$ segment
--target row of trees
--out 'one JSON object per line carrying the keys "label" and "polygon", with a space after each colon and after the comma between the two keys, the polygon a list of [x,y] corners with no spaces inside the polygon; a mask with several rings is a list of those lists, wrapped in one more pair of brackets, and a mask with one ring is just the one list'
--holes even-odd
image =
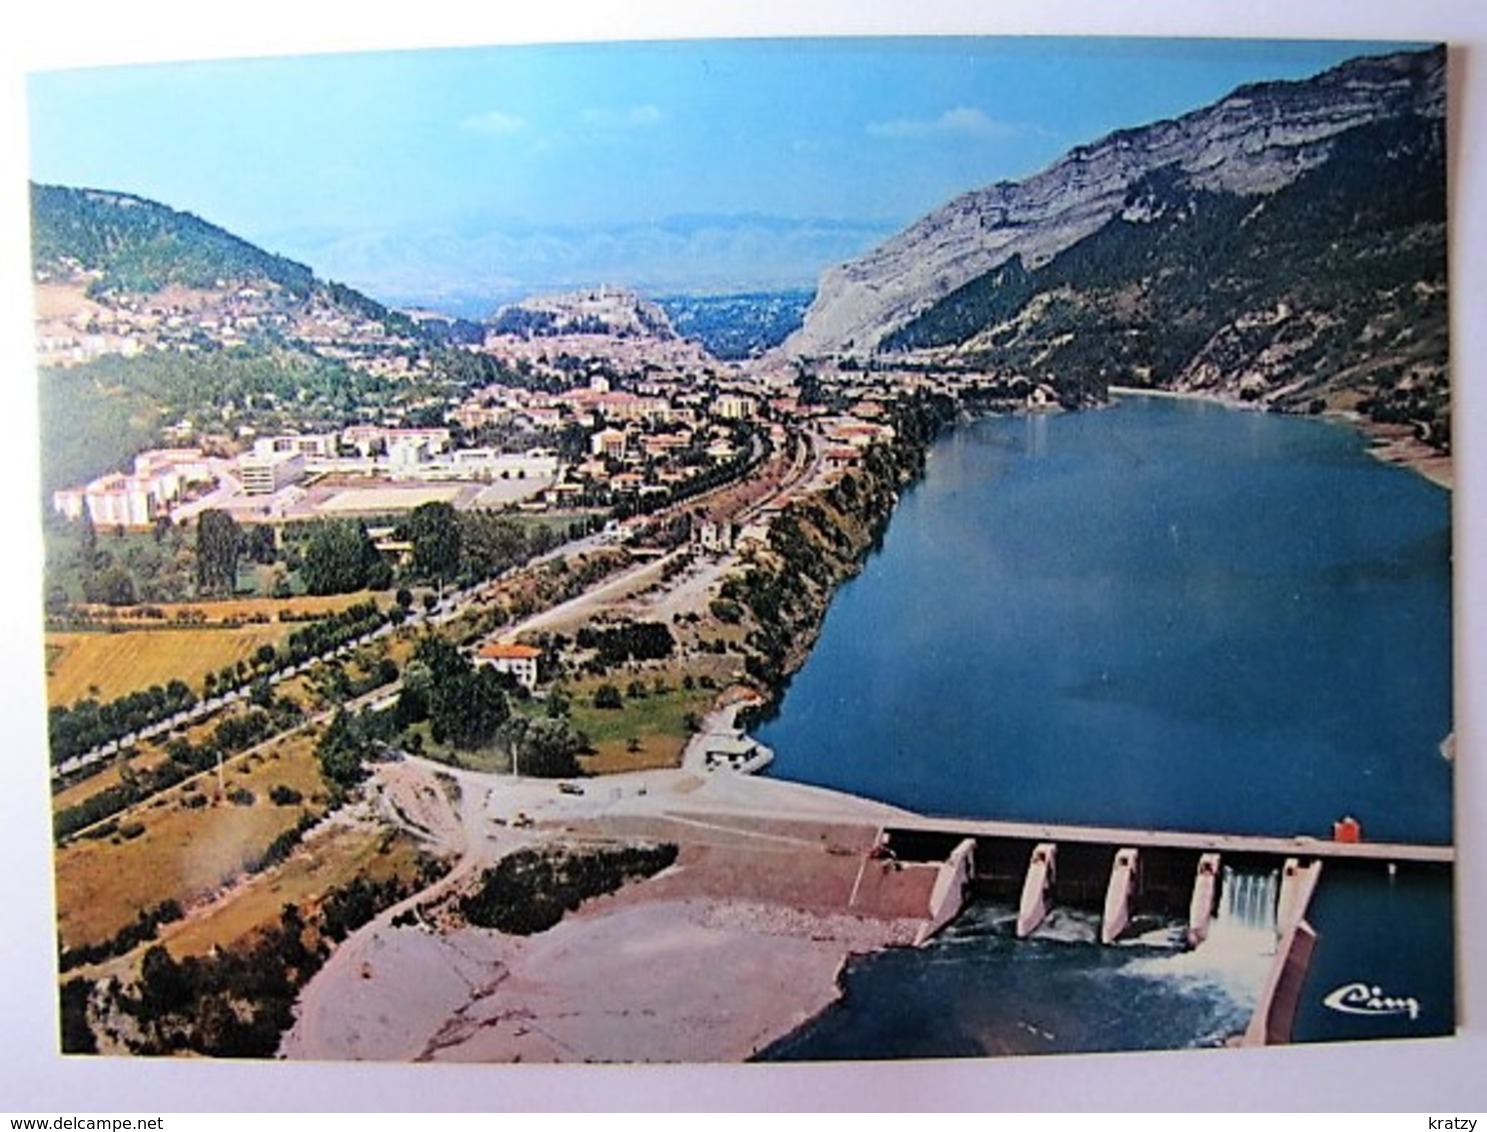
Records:
{"label": "row of trees", "polygon": [[659,660],[671,656],[677,643],[670,629],[664,622],[630,622],[607,628],[583,627],[576,633],[575,642],[579,648],[595,650],[600,661],[608,667],[631,661]]}
{"label": "row of trees", "polygon": [[460,913],[472,924],[514,934],[535,934],[556,925],[567,911],[575,910],[585,899],[615,891],[628,880],[654,875],[675,862],[679,848],[672,843],[547,850],[524,850],[508,855],[482,873],[479,887],[460,901]]}
{"label": "row of trees", "polygon": [[182,680],[173,679],[165,685],[155,685],[101,704],[92,698],[79,701],[70,707],[58,705],[49,708],[48,729],[51,762],[58,764],[153,725],[193,706],[196,702],[196,696]]}
{"label": "row of trees", "polygon": [[256,707],[246,713],[223,720],[214,730],[211,736],[196,744],[182,738],[171,739],[166,745],[167,760],[148,768],[137,768],[126,761],[121,763],[120,783],[90,794],[84,801],[60,811],[53,817],[54,837],[59,841],[115,815],[127,808],[213,766],[219,757],[227,757],[245,750],[301,719],[301,711],[291,700],[279,699],[268,709]]}
{"label": "row of trees", "polygon": [[398,528],[399,537],[413,545],[407,572],[408,581],[440,585],[470,585],[517,567],[559,545],[563,538],[546,526],[525,526],[505,516],[481,510],[459,511],[446,502],[431,502],[415,508]]}

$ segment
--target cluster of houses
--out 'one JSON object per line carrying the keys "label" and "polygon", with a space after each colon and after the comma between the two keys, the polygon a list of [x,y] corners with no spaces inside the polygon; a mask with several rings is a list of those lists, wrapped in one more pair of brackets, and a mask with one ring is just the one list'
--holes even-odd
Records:
{"label": "cluster of houses", "polygon": [[[142,527],[169,513],[183,499],[247,497],[265,502],[257,516],[286,515],[314,480],[352,477],[374,483],[491,485],[476,506],[515,501],[532,510],[670,496],[741,455],[741,423],[783,445],[789,433],[804,432],[811,440],[817,478],[841,475],[859,463],[871,444],[893,436],[887,405],[908,388],[933,388],[944,378],[865,372],[835,374],[854,396],[833,398],[834,408],[797,399],[793,371],[745,370],[707,358],[694,343],[638,325],[627,334],[489,335],[477,349],[526,374],[522,383],[491,384],[446,411],[444,425],[414,428],[390,419],[319,433],[256,435],[245,426],[228,445],[251,442],[237,457],[206,459],[199,449],[179,447],[140,454],[131,473],[118,472],[54,494],[54,508],[71,519],[87,514],[96,525]],[[287,305],[271,284],[203,292],[120,297],[112,306],[83,302],[56,337],[37,327],[43,361],[60,359],[91,334],[101,352],[188,348],[192,342],[231,343],[260,330],[273,329],[358,366],[423,364],[416,351],[403,351],[381,324],[323,301]],[[624,313],[625,296],[596,291],[587,301],[610,321]],[[706,549],[727,550],[743,532],[718,526],[700,535]],[[532,376],[562,376],[544,391]],[[583,430],[582,448],[575,448],[575,429]]]}
{"label": "cluster of houses", "polygon": [[[75,520],[86,512],[96,525],[139,527],[154,523],[193,487],[225,485],[249,497],[274,497],[316,476],[355,476],[379,481],[437,483],[516,481],[543,507],[590,499],[668,490],[739,454],[732,423],[756,416],[758,399],[736,392],[671,397],[653,389],[643,393],[612,389],[606,378],[596,377],[585,385],[556,395],[497,385],[486,389],[449,413],[450,426],[410,427],[365,423],[326,433],[291,433],[253,437],[251,447],[232,460],[210,460],[197,448],[162,449],[139,455],[132,474],[115,473],[53,494],[54,510]],[[513,426],[520,433],[554,433],[574,425],[591,430],[583,457],[563,462],[556,447],[539,445],[512,452],[489,446],[457,446],[457,438],[490,424]]]}
{"label": "cluster of houses", "polygon": [[[115,292],[106,303],[80,298],[60,304],[56,310],[39,310],[35,338],[38,363],[43,367],[63,367],[85,363],[107,355],[135,356],[153,352],[192,353],[240,346],[269,331],[301,342],[323,356],[340,359],[362,370],[404,372],[408,367],[407,352],[386,349],[397,343],[377,320],[347,313],[329,302],[287,300],[277,283],[262,281],[251,286],[223,283],[208,289],[167,288],[157,292]],[[85,284],[99,277],[97,272],[75,271],[75,281]],[[38,279],[39,293],[53,280]]]}
{"label": "cluster of houses", "polygon": [[85,513],[96,527],[139,527],[151,525],[191,488],[212,483],[215,477],[209,462],[200,449],[156,449],[136,455],[131,473],[113,473],[100,477],[82,487],[56,491],[53,498],[54,509],[69,520],[81,520]]}

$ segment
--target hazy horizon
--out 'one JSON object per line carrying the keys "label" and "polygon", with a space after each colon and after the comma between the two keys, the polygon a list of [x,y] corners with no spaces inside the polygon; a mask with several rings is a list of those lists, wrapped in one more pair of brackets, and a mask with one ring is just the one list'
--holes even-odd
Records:
{"label": "hazy horizon", "polygon": [[199,217],[382,300],[470,315],[525,294],[599,284],[621,285],[648,294],[718,294],[814,287],[825,267],[853,258],[964,191],[1033,174],[1079,143],[1206,106],[1246,82],[1309,77],[1349,58],[1423,46],[1370,42],[1057,38],[742,40],[472,48],[122,66],[29,74],[30,176],[37,181],[134,193]]}

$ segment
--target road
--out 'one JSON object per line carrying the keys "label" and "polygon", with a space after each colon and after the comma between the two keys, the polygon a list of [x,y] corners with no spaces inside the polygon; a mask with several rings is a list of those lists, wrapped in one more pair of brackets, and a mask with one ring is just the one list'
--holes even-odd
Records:
{"label": "road", "polygon": [[[691,552],[685,543],[657,559],[644,562],[605,579],[580,595],[498,631],[500,636],[510,637],[589,617],[598,608],[620,596],[660,580],[666,567]],[[249,696],[249,689],[241,688],[202,701],[161,721],[63,762],[52,770],[54,780],[74,775],[135,746],[207,717]],[[793,433],[790,463],[778,481],[769,485],[761,497],[746,504],[730,518],[735,522],[746,522],[784,497],[817,471],[817,464],[809,438]],[[464,614],[499,578],[445,594],[431,611],[410,611],[405,625],[446,624]],[[330,659],[347,657],[356,649],[393,631],[393,625],[385,625],[322,655],[271,673],[266,680],[274,686]],[[566,544],[528,562],[527,569],[553,560],[615,546],[613,537],[600,533]],[[662,510],[657,517],[703,508],[747,481],[747,477]],[[401,685],[398,681],[362,698],[365,702],[396,694]],[[731,560],[726,557],[713,565],[702,584],[721,573]],[[764,472],[757,464],[753,471]]]}

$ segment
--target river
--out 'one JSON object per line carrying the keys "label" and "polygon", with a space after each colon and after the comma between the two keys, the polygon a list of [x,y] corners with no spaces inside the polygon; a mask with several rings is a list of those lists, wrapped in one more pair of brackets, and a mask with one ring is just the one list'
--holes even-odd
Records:
{"label": "river", "polygon": [[[1357,433],[1338,423],[1238,411],[1199,401],[1133,396],[1106,411],[984,419],[955,428],[932,447],[924,477],[903,496],[877,552],[835,598],[814,651],[757,737],[776,751],[772,775],[841,789],[928,813],[1153,828],[1328,837],[1334,818],[1355,815],[1369,839],[1450,842],[1452,767],[1438,749],[1452,725],[1450,494],[1414,474],[1370,459]],[[1237,967],[1195,972],[1159,929],[1138,944],[1105,952],[1068,929],[1028,946],[1007,939],[1007,909],[975,908],[926,952],[881,955],[852,966],[845,1004],[771,1053],[780,1057],[873,1056],[1167,1047],[1218,1041],[1253,1002],[1255,978]],[[1452,965],[1450,888],[1426,889],[1419,917],[1428,940],[1408,939],[1402,964],[1374,976],[1447,988],[1412,1032],[1447,1032],[1453,1016],[1449,985],[1435,976]],[[1341,897],[1325,878],[1317,910],[1337,924],[1348,908],[1388,907],[1377,877]],[[1297,1035],[1368,1037],[1304,1006]]]}

